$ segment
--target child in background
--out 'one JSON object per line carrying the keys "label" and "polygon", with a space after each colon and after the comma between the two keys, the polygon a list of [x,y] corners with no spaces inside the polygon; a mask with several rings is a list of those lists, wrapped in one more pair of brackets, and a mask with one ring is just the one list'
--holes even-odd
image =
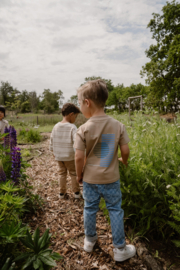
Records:
{"label": "child in background", "polygon": [[68,170],[72,185],[72,189],[75,198],[80,198],[80,188],[78,182],[76,181],[75,160],[74,162],[75,155],[73,147],[73,142],[74,144],[77,128],[73,123],[75,122],[77,116],[80,112],[79,108],[74,105],[70,103],[65,103],[62,109],[63,120],[55,125],[52,131],[50,139],[50,151],[53,151],[55,158],[58,162],[60,179],[60,199],[63,199],[66,193],[66,188],[67,172]]}
{"label": "child in background", "polygon": [[[126,245],[125,238],[123,216],[124,218],[124,212],[121,208],[122,197],[120,188],[118,156],[118,146],[120,146],[122,161],[126,166],[129,155],[129,149],[128,145],[129,139],[124,125],[118,121],[105,114],[104,109],[105,103],[108,97],[108,92],[106,84],[103,80],[95,80],[93,81],[89,81],[78,89],[78,99],[81,111],[89,120],[78,129],[74,146],[76,150],[75,157],[77,180],[79,183],[83,183],[84,213],[84,226],[85,232],[84,249],[87,253],[92,251],[97,239],[96,226],[96,214],[99,209],[99,203],[102,196],[105,200],[106,204],[110,216],[113,242],[114,247],[114,257],[115,261],[123,261],[132,257],[136,254],[136,248],[132,245]],[[84,166],[85,152],[86,150],[86,162]]]}
{"label": "child in background", "polygon": [[4,119],[5,115],[5,108],[2,106],[0,106],[0,133],[3,134],[5,129],[5,127],[9,127],[8,121]]}

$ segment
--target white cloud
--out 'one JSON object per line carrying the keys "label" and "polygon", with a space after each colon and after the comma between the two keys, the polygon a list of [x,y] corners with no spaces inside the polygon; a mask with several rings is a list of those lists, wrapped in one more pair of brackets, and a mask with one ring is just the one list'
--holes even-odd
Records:
{"label": "white cloud", "polygon": [[88,0],[84,1],[76,0],[63,0],[59,1],[47,0],[29,0],[25,1],[17,0],[0,0],[0,37],[1,41],[0,48],[0,68],[1,80],[5,81],[8,80],[12,85],[20,90],[26,89],[29,91],[35,90],[40,94],[45,88],[49,88],[53,91],[60,89],[64,92],[66,99],[73,95],[78,87],[84,80],[85,77],[94,76],[101,76],[107,79],[111,79],[114,84],[121,83],[127,84],[143,82],[139,74],[142,65],[148,61],[144,52],[152,43],[150,31],[146,27],[154,12],[160,13],[165,1],[151,0],[139,0],[135,1],[131,0]]}

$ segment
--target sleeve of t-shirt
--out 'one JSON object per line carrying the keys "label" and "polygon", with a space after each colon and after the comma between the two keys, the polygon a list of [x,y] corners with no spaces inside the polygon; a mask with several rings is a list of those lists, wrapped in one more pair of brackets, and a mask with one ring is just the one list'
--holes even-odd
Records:
{"label": "sleeve of t-shirt", "polygon": [[127,133],[125,126],[122,124],[121,129],[121,131],[119,143],[120,147],[122,145],[128,144],[130,140]]}
{"label": "sleeve of t-shirt", "polygon": [[81,127],[77,130],[74,146],[74,148],[79,150],[84,151],[86,148],[86,144],[83,128]]}
{"label": "sleeve of t-shirt", "polygon": [[53,151],[53,133],[54,127],[51,133],[50,139],[49,150],[52,151]]}

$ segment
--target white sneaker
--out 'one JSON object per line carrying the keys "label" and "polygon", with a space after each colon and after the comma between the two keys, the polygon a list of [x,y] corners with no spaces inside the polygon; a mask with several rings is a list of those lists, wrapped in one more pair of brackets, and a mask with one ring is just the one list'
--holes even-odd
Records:
{"label": "white sneaker", "polygon": [[64,193],[60,193],[59,196],[60,199],[64,199],[65,195]]}
{"label": "white sneaker", "polygon": [[74,192],[74,197],[75,199],[79,199],[81,197],[81,193],[80,192],[76,192],[75,194]]}
{"label": "white sneaker", "polygon": [[120,249],[117,248],[113,249],[114,255],[114,260],[117,261],[121,262],[126,260],[134,256],[135,256],[136,252],[136,248],[132,245],[126,245],[124,248]]}
{"label": "white sneaker", "polygon": [[89,242],[85,237],[84,242],[84,250],[87,252],[92,252],[94,246],[96,242],[97,241],[91,242]]}

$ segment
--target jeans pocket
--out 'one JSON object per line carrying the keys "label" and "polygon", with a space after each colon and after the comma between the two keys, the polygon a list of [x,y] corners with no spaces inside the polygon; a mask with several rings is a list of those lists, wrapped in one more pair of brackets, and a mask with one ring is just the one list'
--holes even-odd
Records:
{"label": "jeans pocket", "polygon": [[105,194],[104,198],[106,201],[113,204],[120,200],[121,200],[122,195],[121,194],[120,186],[120,182],[119,180],[113,183],[109,184],[106,185],[106,190],[104,196]]}
{"label": "jeans pocket", "polygon": [[97,200],[99,197],[97,186],[94,184],[89,184],[85,182],[83,182],[83,197],[85,201],[91,202]]}

